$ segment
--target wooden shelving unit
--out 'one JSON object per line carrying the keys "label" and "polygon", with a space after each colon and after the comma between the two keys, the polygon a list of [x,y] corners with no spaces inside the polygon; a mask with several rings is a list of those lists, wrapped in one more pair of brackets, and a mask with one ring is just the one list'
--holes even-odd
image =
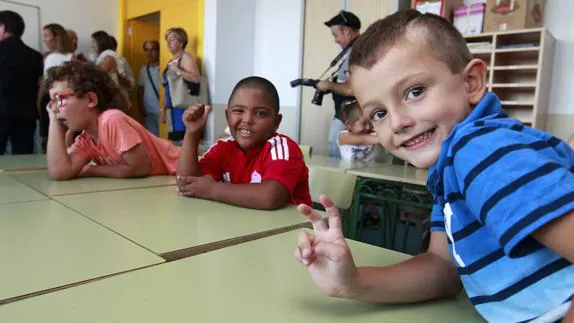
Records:
{"label": "wooden shelving unit", "polygon": [[544,117],[548,112],[548,107],[551,77],[554,54],[554,37],[544,28],[535,28],[502,32],[486,33],[464,36],[474,57],[484,60],[488,64],[487,79],[488,90],[494,92],[500,99],[503,107],[511,117],[518,119],[528,126],[544,129]]}

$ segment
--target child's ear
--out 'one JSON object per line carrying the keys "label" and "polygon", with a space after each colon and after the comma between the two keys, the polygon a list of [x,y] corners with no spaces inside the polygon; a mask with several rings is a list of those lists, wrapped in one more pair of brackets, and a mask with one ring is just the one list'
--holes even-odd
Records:
{"label": "child's ear", "polygon": [[278,128],[282,120],[282,116],[281,114],[277,114],[275,118],[274,130],[276,131]]}
{"label": "child's ear", "polygon": [[86,95],[86,96],[88,100],[88,106],[91,108],[97,107],[99,102],[99,100],[97,96],[94,92],[88,92]]}
{"label": "child's ear", "polygon": [[464,78],[465,86],[469,101],[470,105],[476,105],[482,98],[487,87],[486,84],[486,74],[487,68],[486,64],[483,60],[477,59],[473,59],[466,66],[463,74]]}

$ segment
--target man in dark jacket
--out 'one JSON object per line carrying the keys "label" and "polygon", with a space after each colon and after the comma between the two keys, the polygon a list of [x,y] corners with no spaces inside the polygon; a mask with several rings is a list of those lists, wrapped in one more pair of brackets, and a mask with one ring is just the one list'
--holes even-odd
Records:
{"label": "man in dark jacket", "polygon": [[21,39],[25,26],[23,19],[20,15],[12,11],[0,11],[0,155],[4,154],[8,140],[10,140],[13,154],[30,154],[34,152],[34,135],[36,127],[36,120],[38,115],[37,102],[39,83],[43,73],[43,59],[40,53],[25,45]]}

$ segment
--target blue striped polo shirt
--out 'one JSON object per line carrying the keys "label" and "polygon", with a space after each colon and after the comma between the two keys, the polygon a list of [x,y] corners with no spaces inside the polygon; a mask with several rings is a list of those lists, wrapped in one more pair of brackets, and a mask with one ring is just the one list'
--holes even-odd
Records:
{"label": "blue striped polo shirt", "polygon": [[509,118],[503,110],[497,97],[492,93],[487,93],[465,120],[455,126],[452,132],[444,142],[438,160],[429,170],[428,187],[436,199],[431,218],[431,231],[445,231],[448,237],[451,253],[459,272],[464,287],[471,301],[482,316],[489,321],[506,322],[518,322],[532,319],[561,308],[562,314],[574,292],[574,265],[534,239],[531,234],[553,220],[574,210],[574,152],[567,144],[545,132],[523,126],[519,121]]}

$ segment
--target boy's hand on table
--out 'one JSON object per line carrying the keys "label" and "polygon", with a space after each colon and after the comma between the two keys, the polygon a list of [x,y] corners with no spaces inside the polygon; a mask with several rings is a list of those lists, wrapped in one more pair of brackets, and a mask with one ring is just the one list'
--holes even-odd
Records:
{"label": "boy's hand on table", "polygon": [[187,132],[192,133],[200,133],[207,121],[211,109],[212,108],[208,105],[197,104],[199,105],[193,105],[187,108],[182,117],[182,120],[186,128]]}
{"label": "boy's hand on table", "polygon": [[213,185],[217,183],[212,177],[208,175],[207,175],[197,177],[193,176],[177,176],[177,182],[178,190],[180,195],[188,197],[195,197],[205,199],[211,199]]}
{"label": "boy's hand on table", "polygon": [[342,229],[342,224],[338,210],[331,200],[327,196],[321,195],[320,200],[328,215],[328,219],[323,219],[317,212],[307,205],[298,205],[298,211],[306,217],[313,225],[314,235],[303,232],[300,234],[297,248],[295,250],[295,256],[300,263],[307,267],[313,279],[322,291],[333,297],[348,297],[352,292],[358,276],[358,270],[354,263],[350,250],[345,240]]}

